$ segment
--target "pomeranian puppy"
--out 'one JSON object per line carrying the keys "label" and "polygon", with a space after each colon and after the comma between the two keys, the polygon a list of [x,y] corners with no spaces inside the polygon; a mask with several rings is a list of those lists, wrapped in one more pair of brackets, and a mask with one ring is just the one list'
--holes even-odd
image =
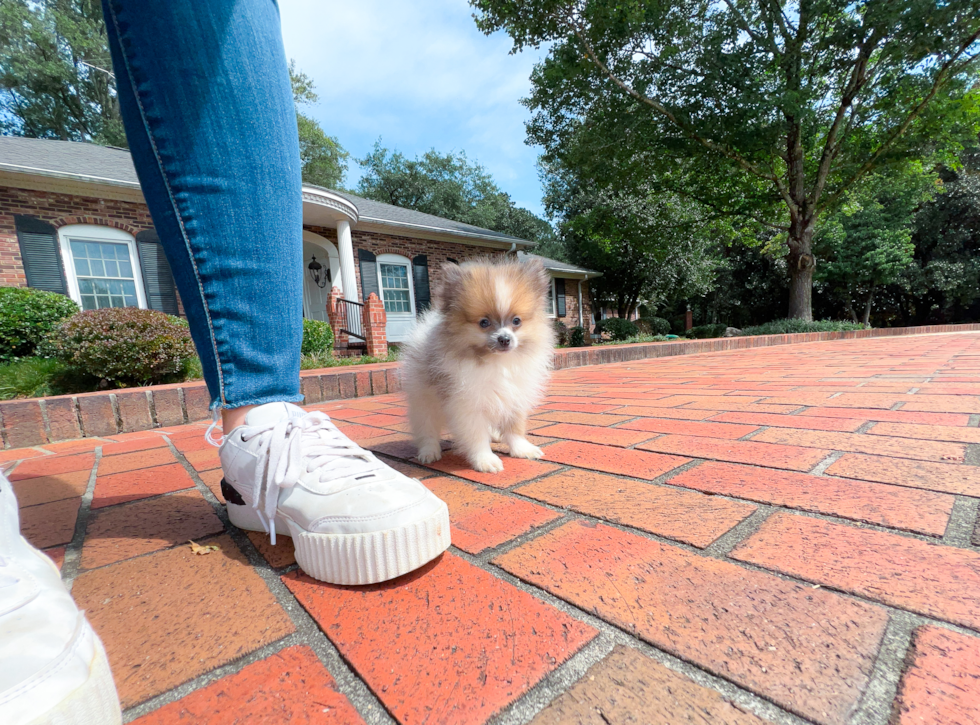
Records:
{"label": "pomeranian puppy", "polygon": [[433,308],[422,317],[403,354],[403,384],[408,400],[410,422],[420,461],[426,463],[441,459],[441,434],[446,428],[452,434],[454,446],[478,472],[500,472],[504,464],[491,448],[491,441],[503,441],[512,457],[538,459],[543,452],[524,437],[527,417],[543,397],[553,360],[555,336],[545,308],[550,279],[540,262],[505,258],[476,260],[443,266],[443,281],[436,293]]}

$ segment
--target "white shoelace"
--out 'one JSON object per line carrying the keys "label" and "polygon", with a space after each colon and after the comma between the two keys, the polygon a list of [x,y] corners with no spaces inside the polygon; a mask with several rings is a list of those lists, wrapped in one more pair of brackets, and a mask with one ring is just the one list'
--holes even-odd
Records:
{"label": "white shoelace", "polygon": [[333,477],[339,479],[354,473],[366,473],[381,465],[370,454],[342,434],[324,413],[314,411],[301,416],[292,417],[264,428],[251,430],[248,435],[243,435],[244,442],[259,437],[259,453],[252,490],[254,494],[253,506],[270,537],[272,545],[276,545],[275,518],[280,489],[293,487],[303,474],[328,466]]}

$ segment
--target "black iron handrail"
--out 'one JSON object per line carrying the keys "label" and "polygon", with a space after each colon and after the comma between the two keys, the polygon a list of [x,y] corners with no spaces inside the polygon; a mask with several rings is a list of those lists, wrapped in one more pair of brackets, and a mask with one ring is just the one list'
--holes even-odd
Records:
{"label": "black iron handrail", "polygon": [[344,316],[342,325],[340,331],[350,336],[366,341],[363,329],[363,304],[352,300],[342,299],[338,299],[337,301]]}

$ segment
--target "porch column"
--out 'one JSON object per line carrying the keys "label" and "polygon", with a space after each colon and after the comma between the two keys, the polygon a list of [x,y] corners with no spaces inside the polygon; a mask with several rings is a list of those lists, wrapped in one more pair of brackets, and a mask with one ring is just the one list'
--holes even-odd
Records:
{"label": "porch column", "polygon": [[359,301],[355,270],[350,223],[346,220],[338,220],[336,225],[338,241],[340,268],[344,298],[353,301]]}

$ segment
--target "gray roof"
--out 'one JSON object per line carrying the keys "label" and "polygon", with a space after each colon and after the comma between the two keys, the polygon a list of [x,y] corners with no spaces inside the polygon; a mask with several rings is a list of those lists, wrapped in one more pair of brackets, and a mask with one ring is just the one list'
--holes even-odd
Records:
{"label": "gray roof", "polygon": [[[132,187],[139,187],[139,181],[128,150],[85,143],[7,136],[0,136],[0,170],[47,176],[68,176],[84,181]],[[329,189],[324,189],[345,198],[356,206],[360,220],[412,229],[425,230],[502,242],[516,242],[524,247],[534,243],[507,234],[364,198],[345,192]]]}
{"label": "gray roof", "polygon": [[548,271],[558,273],[566,273],[578,275],[587,275],[590,277],[596,277],[601,276],[601,273],[564,262],[529,253],[522,251],[518,251],[518,257],[522,259],[538,259]]}
{"label": "gray roof", "polygon": [[140,185],[128,150],[85,143],[6,136],[0,136],[0,169],[45,175],[68,175],[95,182],[111,183],[128,186]]}

